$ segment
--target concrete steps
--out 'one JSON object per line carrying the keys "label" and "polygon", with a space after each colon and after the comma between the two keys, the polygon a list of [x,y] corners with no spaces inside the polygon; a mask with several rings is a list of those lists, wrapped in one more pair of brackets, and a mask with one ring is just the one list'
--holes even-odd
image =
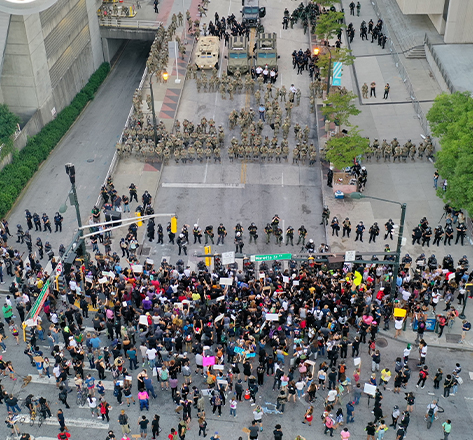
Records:
{"label": "concrete steps", "polygon": [[409,59],[425,59],[426,57],[424,46],[417,46],[412,48],[405,53],[405,57]]}

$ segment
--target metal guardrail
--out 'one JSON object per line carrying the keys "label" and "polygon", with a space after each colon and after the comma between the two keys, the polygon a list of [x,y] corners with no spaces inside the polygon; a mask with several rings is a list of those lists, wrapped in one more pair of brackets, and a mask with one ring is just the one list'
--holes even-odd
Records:
{"label": "metal guardrail", "polygon": [[427,47],[441,74],[449,90],[452,94],[455,93],[456,90],[447,74],[442,62],[433,49],[433,45],[430,41],[428,36],[426,32],[424,39],[424,43]]}
{"label": "metal guardrail", "polygon": [[[418,118],[423,130],[426,135],[430,132],[427,120],[419,102],[416,97],[412,83],[406,70],[401,60],[398,52],[389,33],[385,19],[383,20],[384,26],[384,32],[388,37],[388,48],[392,56],[401,78],[405,85]],[[377,17],[383,19],[376,0],[370,0]]]}
{"label": "metal guardrail", "polygon": [[135,30],[157,30],[162,23],[163,22],[151,21],[137,20],[125,18],[109,18],[107,17],[100,21],[100,26],[106,28],[132,29]]}

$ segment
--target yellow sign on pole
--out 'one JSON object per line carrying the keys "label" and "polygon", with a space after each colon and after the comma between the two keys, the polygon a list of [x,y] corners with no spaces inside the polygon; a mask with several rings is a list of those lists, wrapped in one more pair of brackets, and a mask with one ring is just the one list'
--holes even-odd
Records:
{"label": "yellow sign on pole", "polygon": [[[207,255],[211,254],[211,246],[206,246],[204,247],[205,255]],[[205,259],[205,263],[207,267],[210,267],[211,265],[211,259],[210,257],[206,257]]]}
{"label": "yellow sign on pole", "polygon": [[140,212],[135,212],[135,216],[138,218],[137,225],[139,227],[143,225],[143,221],[142,223],[141,218],[142,216]]}

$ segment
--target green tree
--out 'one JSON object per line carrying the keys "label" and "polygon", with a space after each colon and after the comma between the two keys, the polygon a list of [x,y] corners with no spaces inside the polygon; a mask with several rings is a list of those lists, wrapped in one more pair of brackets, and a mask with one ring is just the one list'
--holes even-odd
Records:
{"label": "green tree", "polygon": [[347,126],[351,126],[349,120],[350,116],[355,116],[362,112],[351,102],[357,97],[352,91],[347,92],[346,89],[331,92],[324,102],[325,106],[320,109],[325,118],[332,122],[336,122],[336,125],[340,126],[344,125]]}
{"label": "green tree", "polygon": [[340,0],[312,0],[312,3],[316,3],[321,7],[330,7],[336,3],[340,3]]}
{"label": "green tree", "polygon": [[[331,51],[331,65],[333,70],[333,63],[338,62],[342,62],[344,66],[352,65],[355,59],[355,56],[351,55],[352,51],[347,48],[342,48],[338,49],[334,47]],[[321,77],[326,79],[328,71],[328,67],[330,60],[330,54],[327,49],[325,53],[319,52],[317,66],[319,66]],[[320,48],[323,52],[324,48]],[[332,70],[331,74],[334,72]]]}
{"label": "green tree", "polygon": [[20,118],[9,110],[8,106],[5,104],[0,104],[0,140],[4,140],[8,138],[14,134],[16,130],[18,122],[20,124]]}
{"label": "green tree", "polygon": [[354,158],[361,156],[367,152],[369,148],[369,139],[360,135],[357,125],[346,134],[340,133],[330,138],[325,145],[325,159],[333,163],[337,169],[341,169],[353,164]]}
{"label": "green tree", "polygon": [[332,38],[339,33],[341,29],[346,27],[346,25],[342,23],[344,16],[344,12],[336,12],[330,11],[325,14],[321,14],[318,19],[315,29],[315,34],[319,40],[328,40]]}
{"label": "green tree", "polygon": [[448,180],[447,191],[439,190],[438,195],[445,201],[456,207],[465,209],[473,215],[473,187],[470,183],[473,179],[473,98],[469,92],[457,92],[453,94],[442,94],[436,97],[435,101],[426,116],[432,130],[432,134],[438,138],[442,148],[436,154],[436,166],[441,176]]}

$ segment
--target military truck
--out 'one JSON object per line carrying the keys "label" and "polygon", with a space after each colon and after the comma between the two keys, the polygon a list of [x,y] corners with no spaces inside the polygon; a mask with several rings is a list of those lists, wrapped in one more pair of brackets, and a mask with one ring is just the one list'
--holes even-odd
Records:
{"label": "military truck", "polygon": [[229,43],[228,56],[224,57],[228,59],[227,72],[229,74],[234,74],[238,67],[241,74],[247,73],[250,69],[250,62],[249,47],[248,40],[246,36],[231,36]]}
{"label": "military truck", "polygon": [[212,36],[208,36],[204,37],[200,37],[198,40],[195,52],[195,63],[198,69],[210,69],[214,67],[218,69],[219,63],[219,56],[220,42],[218,37]]}
{"label": "military truck", "polygon": [[277,69],[278,65],[277,42],[277,37],[276,33],[259,33],[257,39],[256,49],[254,53],[255,63],[256,67],[259,66],[263,67],[267,65],[269,69]]}
{"label": "military truck", "polygon": [[242,15],[242,23],[246,24],[250,27],[257,27],[260,23],[261,18],[265,17],[266,13],[266,7],[259,7],[259,0],[242,0],[242,5],[243,7],[241,11]]}

